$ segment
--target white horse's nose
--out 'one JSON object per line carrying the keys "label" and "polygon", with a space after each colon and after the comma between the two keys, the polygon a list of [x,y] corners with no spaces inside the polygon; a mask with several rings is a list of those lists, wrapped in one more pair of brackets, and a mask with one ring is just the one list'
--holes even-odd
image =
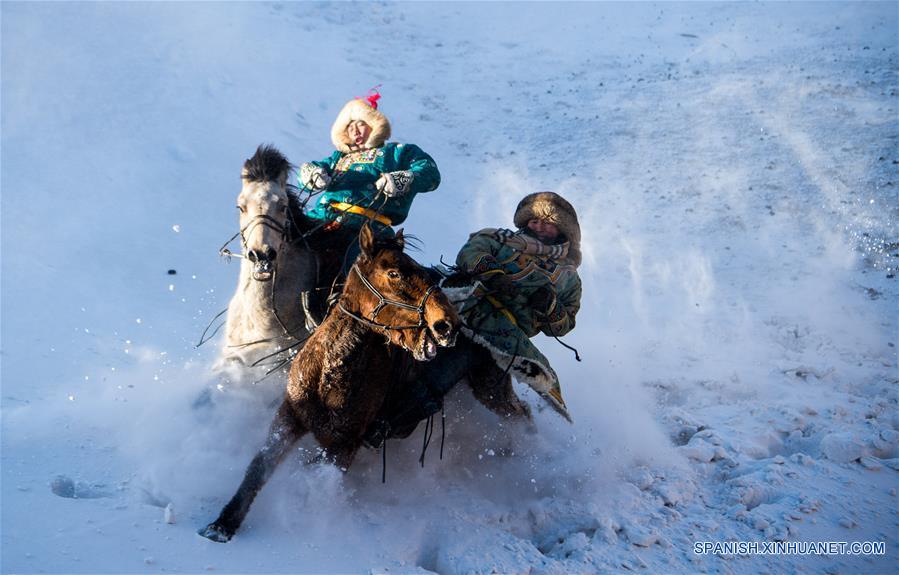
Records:
{"label": "white horse's nose", "polygon": [[257,263],[266,261],[270,262],[274,262],[277,256],[277,252],[271,246],[264,245],[260,250],[253,249],[249,250],[247,254],[248,259],[253,263]]}

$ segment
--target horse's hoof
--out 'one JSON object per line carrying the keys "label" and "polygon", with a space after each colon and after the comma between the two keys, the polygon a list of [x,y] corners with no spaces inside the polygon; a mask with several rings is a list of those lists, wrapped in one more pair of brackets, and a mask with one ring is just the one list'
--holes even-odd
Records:
{"label": "horse's hoof", "polygon": [[197,531],[198,534],[214,542],[225,543],[229,541],[233,536],[233,532],[230,532],[220,525],[216,523],[212,523]]}
{"label": "horse's hoof", "polygon": [[213,402],[212,393],[209,388],[204,388],[198,395],[191,404],[191,410],[198,410],[213,407]]}

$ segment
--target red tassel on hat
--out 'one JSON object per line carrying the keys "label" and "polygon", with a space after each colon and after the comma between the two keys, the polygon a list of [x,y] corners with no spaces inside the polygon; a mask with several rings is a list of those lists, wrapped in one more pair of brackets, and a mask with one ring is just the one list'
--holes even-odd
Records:
{"label": "red tassel on hat", "polygon": [[371,107],[376,110],[378,109],[378,100],[382,97],[378,91],[379,85],[369,90],[368,96],[358,99],[363,99],[368,102]]}

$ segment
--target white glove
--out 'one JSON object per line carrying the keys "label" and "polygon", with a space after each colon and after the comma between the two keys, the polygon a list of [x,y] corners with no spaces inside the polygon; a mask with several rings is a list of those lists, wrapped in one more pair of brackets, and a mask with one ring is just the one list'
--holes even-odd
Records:
{"label": "white glove", "polygon": [[375,183],[375,186],[378,191],[389,197],[400,197],[406,194],[409,190],[414,179],[414,174],[410,171],[396,171],[382,174]]}
{"label": "white glove", "polygon": [[310,163],[303,163],[300,168],[300,180],[304,187],[318,191],[325,190],[331,182],[331,178],[325,169]]}

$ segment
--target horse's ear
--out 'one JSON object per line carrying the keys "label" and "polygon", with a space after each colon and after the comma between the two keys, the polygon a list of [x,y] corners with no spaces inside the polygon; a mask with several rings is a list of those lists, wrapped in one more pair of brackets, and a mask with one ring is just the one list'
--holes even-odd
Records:
{"label": "horse's ear", "polygon": [[396,233],[395,238],[394,238],[396,243],[401,250],[404,249],[405,241],[403,233],[403,228],[400,228]]}
{"label": "horse's ear", "polygon": [[375,244],[375,237],[367,221],[362,227],[360,231],[359,239],[361,251],[364,255],[370,258],[374,258]]}

